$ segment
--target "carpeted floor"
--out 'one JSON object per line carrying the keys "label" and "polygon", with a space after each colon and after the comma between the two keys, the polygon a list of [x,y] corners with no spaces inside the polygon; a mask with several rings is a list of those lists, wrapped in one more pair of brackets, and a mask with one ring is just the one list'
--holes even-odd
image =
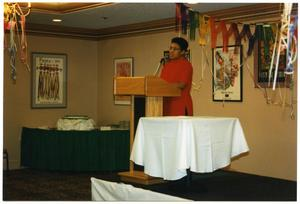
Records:
{"label": "carpeted floor", "polygon": [[[205,174],[192,174],[192,184],[187,188],[185,178],[180,180],[147,186],[132,184],[138,187],[185,198],[198,201],[296,201],[296,192],[297,184],[296,182],[253,175],[241,173],[220,170],[213,173]],[[60,172],[46,171],[31,169],[23,169],[19,170],[3,171],[3,201],[91,201],[91,186],[90,177],[93,177],[115,182],[120,182],[116,172]]]}

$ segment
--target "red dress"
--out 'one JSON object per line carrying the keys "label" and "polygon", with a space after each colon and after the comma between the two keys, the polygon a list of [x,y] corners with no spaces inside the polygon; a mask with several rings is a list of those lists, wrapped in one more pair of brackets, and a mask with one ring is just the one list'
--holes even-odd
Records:
{"label": "red dress", "polygon": [[192,99],[190,93],[192,82],[193,69],[190,62],[184,58],[179,59],[171,60],[167,63],[165,65],[162,70],[160,77],[166,81],[170,83],[177,83],[181,82],[186,84],[185,88],[181,91],[181,96],[177,97],[164,97],[163,106],[163,116],[182,116],[186,115],[193,116],[193,108]]}

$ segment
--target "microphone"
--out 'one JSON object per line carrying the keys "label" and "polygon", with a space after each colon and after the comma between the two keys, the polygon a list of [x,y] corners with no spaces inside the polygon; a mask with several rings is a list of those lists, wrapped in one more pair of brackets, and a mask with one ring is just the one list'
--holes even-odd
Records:
{"label": "microphone", "polygon": [[156,75],[158,74],[162,64],[165,64],[166,60],[164,57],[160,59],[160,63],[158,65],[156,70],[154,74],[154,76],[158,76]]}

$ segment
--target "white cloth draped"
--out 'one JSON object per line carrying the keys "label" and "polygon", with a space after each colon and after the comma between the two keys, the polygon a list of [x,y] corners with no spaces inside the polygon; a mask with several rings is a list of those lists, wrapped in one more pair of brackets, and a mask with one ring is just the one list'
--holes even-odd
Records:
{"label": "white cloth draped", "polygon": [[200,173],[211,172],[217,169],[222,168],[230,164],[231,158],[249,150],[243,131],[238,118],[206,117],[198,117],[179,116],[175,117],[142,117],[139,121],[131,154],[130,159],[139,165],[143,165],[145,174],[156,177],[161,177],[167,180],[176,180],[186,176],[186,169],[190,168],[191,171]]}
{"label": "white cloth draped", "polygon": [[57,120],[57,129],[60,130],[91,130],[95,129],[95,123],[93,119],[62,119],[64,118]]}
{"label": "white cloth draped", "polygon": [[120,183],[111,182],[98,179],[92,177],[91,180],[91,187],[92,201],[192,201],[178,197],[172,196],[165,194],[154,192],[152,191],[134,187],[131,185]]}

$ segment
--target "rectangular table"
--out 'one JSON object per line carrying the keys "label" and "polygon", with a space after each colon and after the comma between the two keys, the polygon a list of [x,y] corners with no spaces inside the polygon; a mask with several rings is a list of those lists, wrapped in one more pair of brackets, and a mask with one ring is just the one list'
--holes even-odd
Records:
{"label": "rectangular table", "polygon": [[42,169],[53,170],[76,171],[121,171],[129,169],[129,130],[124,130],[100,131],[99,130],[85,131],[70,131],[48,130],[33,128],[29,128],[23,127],[21,138],[21,166]]}
{"label": "rectangular table", "polygon": [[187,175],[186,170],[190,168],[191,171],[201,173],[210,172],[225,167],[230,164],[231,158],[236,156],[249,150],[243,131],[238,118],[212,117],[198,117],[177,116],[173,117],[144,117],[140,118],[138,125],[130,158],[135,163],[144,166],[144,172],[149,175],[155,177],[160,177],[166,180],[177,180]]}

